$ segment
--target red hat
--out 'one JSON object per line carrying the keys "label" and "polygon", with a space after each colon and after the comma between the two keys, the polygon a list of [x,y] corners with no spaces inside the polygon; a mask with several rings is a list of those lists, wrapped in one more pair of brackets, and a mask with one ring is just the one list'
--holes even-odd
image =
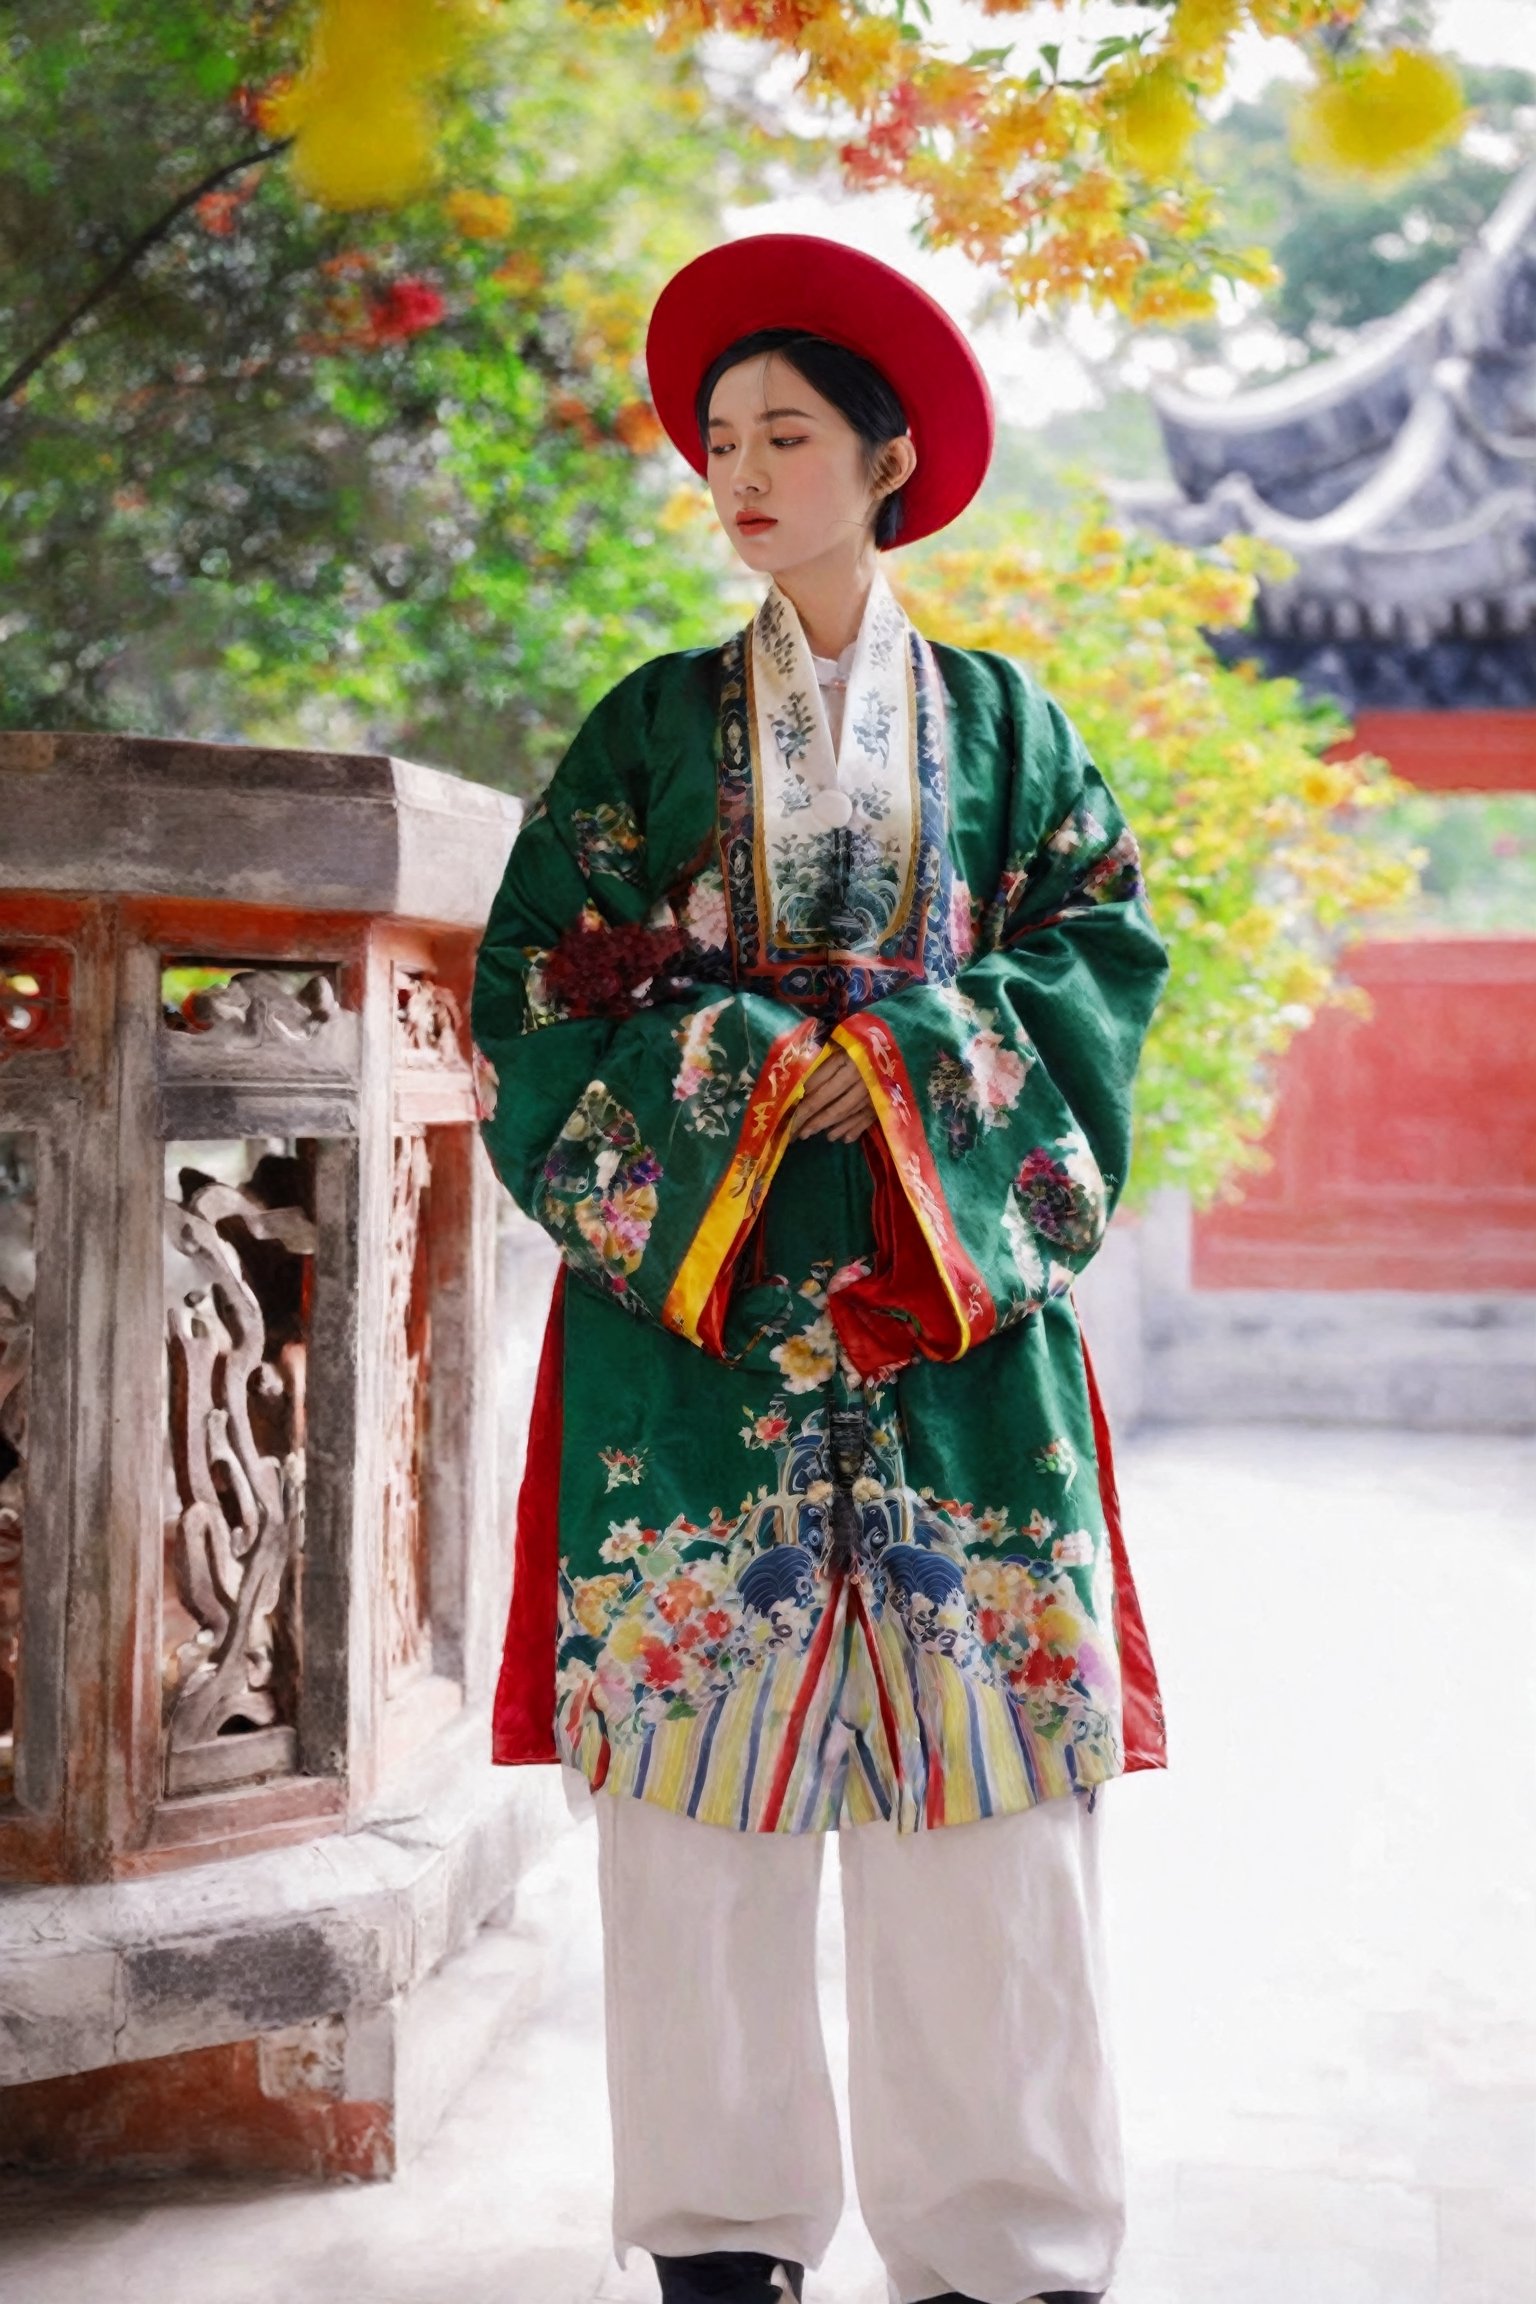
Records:
{"label": "red hat", "polygon": [[764,328],[791,327],[828,339],[870,362],[886,378],[901,402],[919,458],[903,493],[903,545],[944,528],[970,503],[985,475],[993,448],[994,420],[990,391],[974,354],[958,327],[932,298],[890,266],[839,243],[808,235],[770,234],[735,240],[709,251],[676,273],[658,298],[647,335],[647,364],[654,407],[672,442],[698,474],[708,468],[694,409],[699,388],[714,359],[734,341]]}

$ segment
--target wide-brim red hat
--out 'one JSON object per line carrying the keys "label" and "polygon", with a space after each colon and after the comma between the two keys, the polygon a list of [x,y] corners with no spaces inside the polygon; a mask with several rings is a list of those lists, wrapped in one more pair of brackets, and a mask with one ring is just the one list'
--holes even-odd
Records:
{"label": "wide-brim red hat", "polygon": [[672,442],[697,474],[705,474],[707,461],[696,418],[696,394],[712,362],[735,340],[762,329],[790,327],[826,338],[870,361],[893,387],[906,416],[919,461],[903,492],[902,545],[936,532],[954,520],[975,495],[987,471],[995,435],[990,389],[966,337],[935,300],[891,267],[859,251],[813,235],[770,234],[728,242],[692,261],[671,280],[656,301],[645,352],[654,407]]}

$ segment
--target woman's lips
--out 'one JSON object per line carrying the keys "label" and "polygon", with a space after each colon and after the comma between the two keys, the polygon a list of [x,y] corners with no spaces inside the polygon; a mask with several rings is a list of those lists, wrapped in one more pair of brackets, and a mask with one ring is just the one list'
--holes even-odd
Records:
{"label": "woman's lips", "polygon": [[737,515],[736,524],[740,533],[753,534],[763,532],[777,524],[776,519],[765,515]]}

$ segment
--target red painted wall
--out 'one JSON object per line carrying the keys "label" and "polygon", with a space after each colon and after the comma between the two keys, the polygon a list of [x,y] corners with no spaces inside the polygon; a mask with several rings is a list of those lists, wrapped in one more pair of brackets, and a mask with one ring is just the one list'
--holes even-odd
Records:
{"label": "red painted wall", "polygon": [[1276,1119],[1266,1143],[1274,1165],[1246,1185],[1243,1201],[1202,1215],[1195,1227],[1193,1283],[1201,1288],[1401,1289],[1423,1291],[1536,1290],[1536,939],[1428,940],[1361,944],[1347,956],[1347,973],[1369,993],[1374,1011],[1367,1020],[1329,1012],[1293,1043],[1283,1063]]}
{"label": "red painted wall", "polygon": [[[1273,1165],[1243,1185],[1244,1199],[1196,1218],[1192,1273],[1195,1287],[1445,1291],[1536,1290],[1536,938],[1426,936],[1358,945],[1346,956],[1346,973],[1370,995],[1369,1018],[1326,1013],[1292,1044],[1281,1066],[1276,1118],[1264,1145]],[[1419,788],[1448,792],[1536,790],[1536,712],[1364,713],[1341,753],[1373,750]]]}

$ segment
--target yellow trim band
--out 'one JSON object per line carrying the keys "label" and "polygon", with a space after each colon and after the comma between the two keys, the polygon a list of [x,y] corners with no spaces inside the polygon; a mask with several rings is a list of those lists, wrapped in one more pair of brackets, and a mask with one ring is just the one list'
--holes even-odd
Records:
{"label": "yellow trim band", "polygon": [[[731,1163],[711,1198],[662,1306],[663,1325],[695,1344],[701,1343],[700,1323],[724,1264],[755,1215],[756,1208],[781,1162],[790,1138],[785,1123],[803,1094],[807,1080],[829,1051],[823,1046],[810,1051],[792,1047],[771,1052],[764,1068],[765,1075],[802,1052],[811,1052],[811,1058],[785,1095],[781,1081],[766,1094],[759,1084],[749,1101]],[[767,1138],[756,1151],[748,1146],[756,1121],[756,1133]]]}

